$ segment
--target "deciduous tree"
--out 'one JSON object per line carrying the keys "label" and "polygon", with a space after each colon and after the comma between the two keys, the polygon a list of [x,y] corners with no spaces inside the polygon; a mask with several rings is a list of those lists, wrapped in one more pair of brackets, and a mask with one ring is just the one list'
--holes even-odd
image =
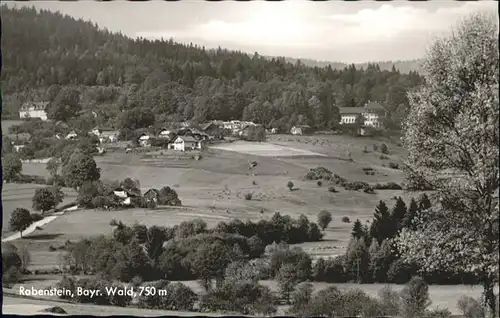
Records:
{"label": "deciduous tree", "polygon": [[411,109],[406,122],[404,142],[409,152],[406,174],[410,184],[425,185],[435,190],[436,204],[424,213],[420,213],[415,230],[404,230],[399,240],[399,249],[407,261],[418,261],[424,270],[432,271],[438,269],[470,272],[475,273],[483,285],[490,317],[494,317],[496,304],[493,287],[499,280],[499,234],[498,230],[499,212],[494,206],[492,194],[499,184],[499,69],[498,26],[493,17],[477,14],[462,21],[450,36],[439,39],[431,46],[423,64],[427,75],[425,83],[420,89],[409,95]]}

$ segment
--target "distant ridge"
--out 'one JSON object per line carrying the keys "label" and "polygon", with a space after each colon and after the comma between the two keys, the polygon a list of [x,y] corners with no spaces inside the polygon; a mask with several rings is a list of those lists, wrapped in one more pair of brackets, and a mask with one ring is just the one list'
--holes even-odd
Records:
{"label": "distant ridge", "polygon": [[[349,65],[354,64],[358,68],[362,68],[366,69],[369,64],[378,64],[380,68],[383,72],[385,70],[390,71],[393,66],[402,73],[406,74],[411,71],[415,71],[421,73],[421,68],[420,64],[422,61],[421,59],[409,60],[387,61],[374,62],[356,63],[347,63],[324,61],[320,61],[311,59],[293,58],[289,57],[285,57],[285,61],[295,64],[299,60],[305,65],[311,67],[326,67],[329,65],[334,69],[343,69]],[[267,56],[266,58],[272,59],[277,57],[271,57]]]}

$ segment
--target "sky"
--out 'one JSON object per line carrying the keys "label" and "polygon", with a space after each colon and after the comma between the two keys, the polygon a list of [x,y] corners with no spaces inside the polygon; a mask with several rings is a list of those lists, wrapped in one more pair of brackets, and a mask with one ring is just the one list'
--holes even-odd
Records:
{"label": "sky", "polygon": [[352,2],[340,1],[327,1],[317,2],[301,0],[288,0],[280,2],[269,2],[261,1],[239,2],[232,1],[212,2],[185,0],[177,2],[151,1],[147,2],[131,2],[123,1],[99,2],[86,0],[73,2],[41,1],[21,3],[9,3],[9,7],[25,5],[56,11],[95,22],[101,27],[134,37],[174,39],[179,42],[196,44],[210,48],[220,47],[269,56],[281,56],[337,62],[356,63],[373,61],[406,60],[421,58],[434,38],[446,34],[461,19],[474,12],[487,12],[498,14],[498,2],[485,0],[475,2],[441,1],[416,2],[400,1],[383,2],[365,1]]}

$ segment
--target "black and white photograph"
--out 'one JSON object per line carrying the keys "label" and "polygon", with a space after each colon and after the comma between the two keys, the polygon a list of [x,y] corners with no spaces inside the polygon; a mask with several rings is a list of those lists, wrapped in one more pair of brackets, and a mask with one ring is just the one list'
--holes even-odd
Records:
{"label": "black and white photograph", "polygon": [[499,183],[499,10],[498,1],[258,1],[90,1],[3,1],[0,5],[1,30],[0,99],[1,111],[2,315],[235,317],[422,318],[499,318]]}

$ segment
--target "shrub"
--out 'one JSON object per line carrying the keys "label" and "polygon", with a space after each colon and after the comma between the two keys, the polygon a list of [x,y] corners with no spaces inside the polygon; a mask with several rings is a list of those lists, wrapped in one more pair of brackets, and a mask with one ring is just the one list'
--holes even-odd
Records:
{"label": "shrub", "polygon": [[389,183],[381,184],[377,183],[373,188],[375,189],[384,190],[401,190],[403,189],[402,186],[394,182],[387,182]]}
{"label": "shrub", "polygon": [[[63,276],[62,280],[57,283],[56,286],[57,288],[62,290],[63,289],[75,292],[77,284],[75,279],[72,277]],[[69,295],[64,294],[66,293],[62,293],[59,297],[59,298],[64,299],[69,299],[73,298]]]}
{"label": "shrub", "polygon": [[120,223],[115,219],[112,219],[109,223],[110,226],[116,226]]}
{"label": "shrub", "polygon": [[349,217],[345,216],[343,217],[342,217],[341,221],[344,223],[350,223],[350,221]]}
{"label": "shrub", "polygon": [[344,187],[347,190],[352,191],[356,191],[370,187],[369,186],[369,184],[363,181],[354,181],[350,182],[345,182]]}
{"label": "shrub", "polygon": [[143,281],[141,277],[140,276],[136,276],[132,278],[131,283],[134,287],[138,287],[142,285]]}
{"label": "shrub", "polygon": [[322,182],[323,181],[319,180],[318,179],[317,184],[320,188],[322,186]]}
{"label": "shrub", "polygon": [[426,282],[420,277],[413,277],[405,286],[402,290],[400,294],[401,298],[400,315],[404,317],[411,318],[415,318],[424,316],[427,308],[431,303],[429,295],[428,286]]}
{"label": "shrub", "polygon": [[49,245],[49,251],[53,252],[57,250],[57,248],[52,245]]}
{"label": "shrub", "polygon": [[367,146],[364,146],[363,153],[368,153],[371,151],[369,151]]}
{"label": "shrub", "polygon": [[444,309],[436,308],[432,310],[428,310],[425,315],[426,317],[433,318],[447,318],[452,316],[452,314],[448,309]]}
{"label": "shrub", "polygon": [[287,186],[289,189],[290,190],[292,190],[294,186],[294,183],[292,181],[288,181]]}
{"label": "shrub", "polygon": [[384,143],[382,143],[380,147],[380,152],[384,154],[388,154],[389,153],[387,145]]}
{"label": "shrub", "polygon": [[374,189],[370,186],[366,187],[365,187],[363,191],[366,193],[370,194],[374,194],[375,193]]}
{"label": "shrub", "polygon": [[378,147],[379,148],[377,144],[374,144],[372,145],[373,151],[378,151]]}
{"label": "shrub", "polygon": [[388,166],[390,167],[388,168],[395,169],[397,169],[395,170],[399,169],[399,165],[397,163],[391,162],[390,162]]}
{"label": "shrub", "polygon": [[337,191],[335,187],[334,186],[330,186],[329,188],[328,186],[328,191],[332,193],[336,193]]}
{"label": "shrub", "polygon": [[253,194],[249,192],[244,195],[246,201],[247,200],[252,200],[253,196]]}
{"label": "shrub", "polygon": [[309,172],[307,173],[305,178],[308,180],[330,180],[332,177],[332,172],[327,169],[323,167],[317,167],[315,168],[311,168]]}
{"label": "shrub", "polygon": [[254,179],[252,182],[253,185],[257,185],[257,183]]}
{"label": "shrub", "polygon": [[394,316],[398,315],[399,311],[400,296],[398,292],[394,291],[389,285],[379,290],[378,295],[379,300],[380,298],[380,304],[383,311],[384,315]]}
{"label": "shrub", "polygon": [[465,317],[466,318],[480,318],[485,317],[485,312],[484,308],[479,301],[471,297],[466,296],[462,296],[457,302],[457,306],[462,313]]}
{"label": "shrub", "polygon": [[382,154],[379,158],[382,160],[388,160],[389,158],[387,156],[383,155]]}

